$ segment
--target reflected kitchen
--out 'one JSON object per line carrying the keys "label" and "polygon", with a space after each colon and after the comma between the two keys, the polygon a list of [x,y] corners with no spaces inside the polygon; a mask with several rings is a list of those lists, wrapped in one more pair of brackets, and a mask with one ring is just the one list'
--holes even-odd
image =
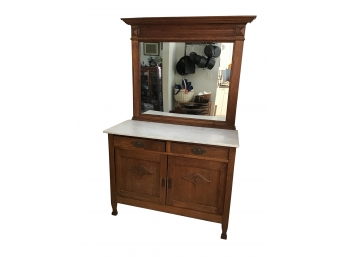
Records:
{"label": "reflected kitchen", "polygon": [[218,120],[225,120],[226,116],[229,88],[229,80],[232,62],[233,43],[195,42],[154,42],[156,43],[141,42],[139,46],[140,58],[141,113],[159,115],[175,115],[181,117],[193,117],[204,120],[204,116]]}

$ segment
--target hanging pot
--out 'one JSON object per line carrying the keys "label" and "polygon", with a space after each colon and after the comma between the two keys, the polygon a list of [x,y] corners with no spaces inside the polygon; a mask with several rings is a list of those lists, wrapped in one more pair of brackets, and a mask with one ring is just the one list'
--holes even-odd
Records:
{"label": "hanging pot", "polygon": [[195,62],[197,55],[197,53],[193,52],[191,52],[190,55],[191,60],[194,62]]}
{"label": "hanging pot", "polygon": [[183,56],[177,63],[176,65],[176,69],[179,74],[183,76],[188,75],[185,72],[185,61]]}
{"label": "hanging pot", "polygon": [[214,46],[212,45],[206,45],[204,49],[204,54],[209,58],[214,57]]}
{"label": "hanging pot", "polygon": [[176,69],[179,74],[183,76],[185,76],[189,74],[194,74],[195,72],[195,65],[194,63],[189,56],[183,56],[178,62],[176,66]]}
{"label": "hanging pot", "polygon": [[214,46],[214,53],[213,57],[216,58],[218,58],[220,56],[221,52],[221,48],[218,46]]}
{"label": "hanging pot", "polygon": [[197,66],[200,62],[201,58],[201,56],[200,55],[196,55],[195,60],[196,61],[194,61]]}
{"label": "hanging pot", "polygon": [[208,59],[207,58],[203,56],[197,55],[196,60],[195,62],[198,68],[205,68],[206,64]]}
{"label": "hanging pot", "polygon": [[183,59],[184,57],[185,67],[185,73],[188,74],[194,74],[195,72],[195,66],[194,61],[189,57],[191,56],[184,56]]}
{"label": "hanging pot", "polygon": [[215,59],[213,58],[209,58],[206,63],[205,67],[209,69],[210,70],[214,67],[215,63]]}

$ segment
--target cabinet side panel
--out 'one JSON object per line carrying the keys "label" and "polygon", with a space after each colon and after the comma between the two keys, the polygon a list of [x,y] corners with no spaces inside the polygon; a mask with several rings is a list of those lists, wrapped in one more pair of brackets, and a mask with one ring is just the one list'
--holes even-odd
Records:
{"label": "cabinet side panel", "polygon": [[225,196],[224,203],[224,207],[222,225],[223,231],[227,232],[229,218],[230,206],[232,192],[232,188],[234,171],[235,156],[236,152],[236,148],[231,148],[230,151],[227,175],[226,182]]}
{"label": "cabinet side panel", "polygon": [[113,135],[108,134],[109,155],[109,159],[110,173],[110,183],[111,199],[111,203],[113,210],[116,210],[116,204],[117,206],[116,199],[116,184],[115,157],[115,148],[113,142]]}

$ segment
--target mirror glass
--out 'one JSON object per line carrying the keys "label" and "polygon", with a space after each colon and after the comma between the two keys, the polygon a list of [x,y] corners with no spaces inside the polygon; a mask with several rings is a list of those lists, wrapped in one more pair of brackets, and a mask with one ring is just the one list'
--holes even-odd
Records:
{"label": "mirror glass", "polygon": [[151,43],[142,41],[139,45],[140,59],[141,113],[155,115],[160,115],[226,121],[226,116],[229,86],[229,80],[232,62],[233,43],[200,42],[155,42]]}

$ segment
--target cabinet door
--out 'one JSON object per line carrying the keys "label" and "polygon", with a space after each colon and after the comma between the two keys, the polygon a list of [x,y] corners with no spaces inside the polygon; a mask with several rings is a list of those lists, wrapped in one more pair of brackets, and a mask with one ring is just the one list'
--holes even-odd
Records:
{"label": "cabinet door", "polygon": [[138,200],[147,201],[161,204],[165,204],[165,183],[167,163],[167,156],[143,151],[132,151],[116,148],[116,193],[121,196]]}
{"label": "cabinet door", "polygon": [[168,159],[168,196],[166,204],[174,206],[196,210],[216,214],[222,214],[223,210],[224,197],[225,193],[225,184],[227,168],[227,164],[218,162],[205,160],[181,157],[169,156]]}

